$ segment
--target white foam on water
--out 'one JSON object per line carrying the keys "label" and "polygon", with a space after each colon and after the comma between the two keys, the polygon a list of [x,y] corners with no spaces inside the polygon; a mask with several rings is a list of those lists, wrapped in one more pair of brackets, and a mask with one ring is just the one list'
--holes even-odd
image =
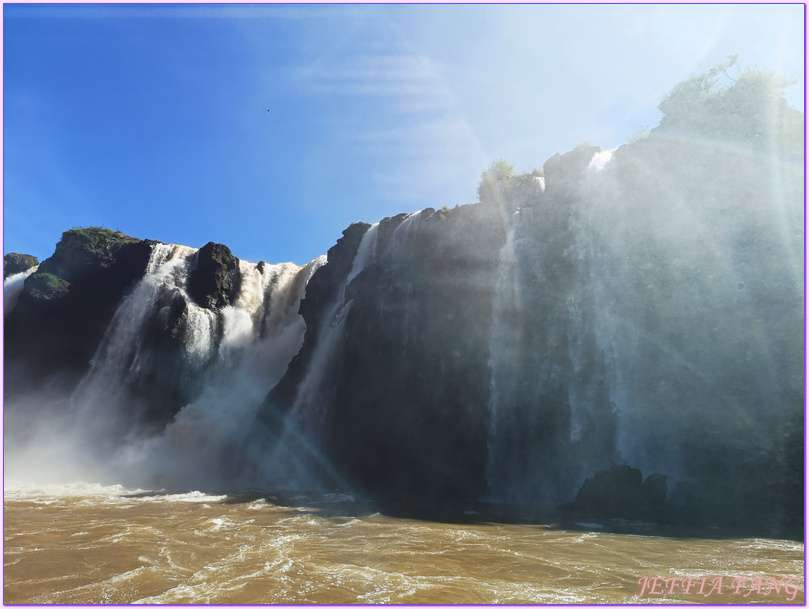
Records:
{"label": "white foam on water", "polygon": [[40,500],[49,500],[51,504],[55,499],[69,497],[117,497],[144,492],[140,489],[128,489],[120,485],[104,485],[97,483],[78,482],[62,484],[49,484],[39,485],[11,479],[4,482],[4,500],[25,500],[29,499]]}
{"label": "white foam on water", "polygon": [[207,529],[211,531],[221,531],[219,530],[230,528],[236,525],[236,523],[229,519],[219,517],[221,518],[214,518],[207,521],[208,526]]}
{"label": "white foam on water", "polygon": [[185,493],[175,493],[157,494],[135,498],[136,501],[148,502],[185,503],[196,503],[219,502],[224,500],[229,496],[225,495],[211,495],[198,491],[193,491]]}

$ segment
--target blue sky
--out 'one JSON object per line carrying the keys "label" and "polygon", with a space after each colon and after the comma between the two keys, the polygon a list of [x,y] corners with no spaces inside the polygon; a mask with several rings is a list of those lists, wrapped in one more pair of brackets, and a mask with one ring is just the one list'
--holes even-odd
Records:
{"label": "blue sky", "polygon": [[621,144],[642,127],[653,128],[661,116],[655,106],[675,84],[737,53],[743,66],[770,69],[798,79],[786,97],[795,108],[804,106],[804,6],[798,5],[57,5],[5,4],[3,19],[4,249],[48,257],[65,229],[99,224],[135,236],[200,247],[210,240],[227,244],[239,258],[304,263],[328,251],[351,221],[375,221],[401,212],[475,202],[480,173],[492,162],[503,157],[525,172],[586,140],[607,150]]}

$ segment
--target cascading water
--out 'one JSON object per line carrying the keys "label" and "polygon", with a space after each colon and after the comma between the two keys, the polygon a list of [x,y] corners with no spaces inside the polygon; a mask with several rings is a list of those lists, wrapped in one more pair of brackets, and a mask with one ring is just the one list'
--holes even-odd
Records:
{"label": "cascading water", "polygon": [[362,271],[375,254],[376,250],[378,223],[371,226],[363,235],[352,265],[351,271],[338,286],[334,299],[325,312],[320,323],[318,340],[305,375],[298,387],[295,399],[287,419],[283,435],[279,440],[270,461],[276,464],[272,482],[277,487],[300,488],[319,484],[317,477],[312,478],[305,460],[319,450],[324,416],[331,399],[330,387],[326,383],[335,361],[334,357],[342,337],[344,323],[353,303],[345,300],[346,288]]}
{"label": "cascading water", "polygon": [[221,309],[222,335],[218,342],[216,355],[201,382],[198,396],[181,410],[161,435],[130,445],[126,455],[127,465],[145,474],[151,486],[241,490],[260,486],[266,474],[261,470],[271,465],[259,463],[248,454],[245,440],[257,410],[267,393],[283,375],[289,362],[302,345],[305,326],[297,311],[307,283],[316,270],[325,263],[325,257],[320,257],[303,268],[293,264],[259,265],[240,260],[241,290],[234,304]]}
{"label": "cascading water", "polygon": [[345,301],[346,288],[356,276],[364,270],[365,266],[373,256],[375,251],[378,224],[374,224],[364,234],[355,257],[350,273],[337,289],[336,298],[324,315],[319,334],[319,341],[314,353],[309,369],[301,384],[290,416],[310,429],[322,413],[328,398],[322,393],[327,390],[323,385],[334,351],[340,340],[344,321],[351,307],[352,301]]}
{"label": "cascading water", "polygon": [[626,271],[626,265],[618,264],[605,250],[605,244],[601,228],[615,211],[610,209],[610,199],[614,186],[609,166],[616,149],[595,153],[588,166],[583,181],[583,194],[587,204],[582,210],[583,224],[576,237],[576,244],[590,262],[586,280],[591,289],[594,305],[594,330],[598,347],[605,359],[611,399],[616,415],[616,447],[621,459],[632,462],[646,471],[652,466],[644,461],[634,446],[636,441],[631,421],[631,399],[627,385],[626,372],[633,360],[632,354],[638,352],[640,338],[637,325],[620,312],[613,288],[631,284],[632,278]]}
{"label": "cascading water", "polygon": [[[593,297],[588,276],[589,261],[586,248],[579,243],[577,203],[566,202],[558,206],[552,199],[517,209],[508,220],[504,241],[501,247],[492,299],[492,319],[488,338],[489,358],[489,417],[486,470],[487,500],[502,502],[536,502],[548,505],[571,500],[584,478],[614,459],[614,420],[603,362],[594,331]],[[597,154],[590,164],[602,169],[612,152]]]}
{"label": "cascading water", "polygon": [[91,362],[90,370],[81,381],[71,398],[79,425],[95,427],[97,436],[107,431],[120,431],[131,423],[132,407],[128,390],[139,382],[142,374],[151,366],[153,353],[145,345],[146,335],[156,320],[165,322],[173,306],[180,301],[185,303],[185,322],[180,340],[186,355],[183,368],[200,370],[207,362],[214,342],[215,316],[211,311],[203,311],[189,302],[184,291],[188,275],[193,266],[197,250],[191,247],[159,243],[154,245],[144,277],[120,305]]}
{"label": "cascading water", "polygon": [[9,315],[16,305],[24,286],[25,279],[32,274],[38,269],[38,265],[21,272],[14,274],[4,279],[4,317]]}
{"label": "cascading water", "polygon": [[[111,461],[121,446],[121,438],[146,432],[138,423],[149,407],[149,396],[138,396],[138,386],[151,365],[151,354],[144,342],[150,327],[166,318],[175,293],[180,291],[197,250],[188,247],[158,243],[153,245],[144,276],[120,303],[90,363],[90,368],[69,396],[36,398],[37,402],[49,403],[48,410],[31,421],[22,408],[15,409],[13,413],[15,427],[28,429],[27,446],[18,448],[13,455],[12,471],[52,472],[56,476],[88,475],[98,479],[114,480],[116,473],[109,470]],[[198,344],[192,351],[201,352]]]}
{"label": "cascading water", "polygon": [[[671,486],[683,478],[681,437],[676,433],[660,433],[657,427],[645,420],[672,399],[686,404],[691,401],[682,389],[673,391],[675,384],[696,388],[699,382],[688,381],[690,364],[685,361],[686,344],[674,349],[665,345],[678,332],[674,329],[686,318],[688,309],[701,301],[708,293],[697,294],[695,282],[682,282],[683,269],[672,275],[669,264],[692,265],[685,260],[703,259],[691,272],[710,259],[701,248],[686,245],[685,233],[678,234],[673,218],[700,226],[702,212],[691,208],[678,184],[667,183],[672,177],[660,172],[661,197],[667,204],[656,209],[653,218],[643,216],[648,203],[642,196],[628,190],[616,173],[627,160],[615,160],[615,149],[595,154],[586,171],[582,183],[582,225],[575,241],[589,261],[586,280],[592,293],[594,317],[593,329],[598,349],[603,355],[616,424],[615,439],[618,460],[635,466],[646,472],[665,471]],[[678,286],[676,292],[665,298],[656,285]],[[710,236],[718,244],[723,237],[717,232]],[[668,426],[676,425],[677,418],[668,415]],[[705,300],[697,308],[711,309]],[[654,251],[642,251],[653,242]]]}
{"label": "cascading water", "polygon": [[394,266],[402,263],[407,260],[407,252],[413,238],[418,217],[422,214],[422,209],[414,212],[409,213],[401,223],[394,229],[386,254],[389,261],[389,265]]}
{"label": "cascading water", "polygon": [[310,277],[326,262],[325,255],[302,267],[291,263],[272,265],[239,261],[240,289],[232,304],[215,311],[195,304],[187,292],[191,276],[196,269],[199,250],[184,246],[154,243],[144,275],[120,303],[90,363],[90,368],[70,396],[69,407],[57,408],[52,416],[64,451],[75,457],[76,467],[97,477],[147,488],[250,488],[262,479],[242,445],[256,411],[269,390],[277,383],[303,342],[305,325],[297,310]]}
{"label": "cascading water", "polygon": [[486,475],[489,499],[506,499],[513,482],[509,479],[515,472],[514,454],[511,450],[514,446],[508,427],[515,424],[513,402],[516,386],[515,374],[519,365],[519,336],[518,313],[522,306],[516,269],[517,262],[514,251],[514,240],[521,212],[517,211],[508,220],[505,241],[499,253],[499,262],[492,306],[492,320],[489,336],[489,358],[488,363],[490,371],[489,428],[487,451]]}

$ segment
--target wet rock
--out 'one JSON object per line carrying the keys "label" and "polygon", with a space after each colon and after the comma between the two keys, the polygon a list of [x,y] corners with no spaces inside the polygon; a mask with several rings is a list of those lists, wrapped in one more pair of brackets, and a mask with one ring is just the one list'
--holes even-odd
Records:
{"label": "wet rock", "polygon": [[233,303],[238,295],[241,284],[238,261],[227,246],[210,242],[199,249],[196,268],[190,275],[187,288],[189,296],[200,306],[211,309],[221,308]]}
{"label": "wet rock", "polygon": [[666,476],[658,473],[652,474],[643,482],[641,471],[628,465],[615,465],[607,469],[598,471],[593,476],[586,479],[583,484],[570,508],[577,517],[605,520],[618,518],[633,521],[661,522],[666,500],[667,489]]}
{"label": "wet rock", "polygon": [[335,298],[338,287],[350,272],[362,238],[371,225],[362,222],[351,225],[342,232],[343,237],[328,251],[327,257],[328,263],[317,270],[308,283],[305,298],[301,301],[299,312],[307,324],[304,343],[299,353],[293,358],[285,375],[267,397],[263,414],[273,427],[277,427],[278,413],[285,413],[292,407],[298,385],[303,379],[310,359],[318,342],[320,325],[324,312]]}
{"label": "wet rock", "polygon": [[75,385],[88,368],[90,360],[125,293],[145,272],[153,242],[140,240],[115,231],[99,228],[66,230],[51,257],[42,262],[26,283],[17,305],[6,320],[4,344],[5,396],[56,382],[67,390]]}

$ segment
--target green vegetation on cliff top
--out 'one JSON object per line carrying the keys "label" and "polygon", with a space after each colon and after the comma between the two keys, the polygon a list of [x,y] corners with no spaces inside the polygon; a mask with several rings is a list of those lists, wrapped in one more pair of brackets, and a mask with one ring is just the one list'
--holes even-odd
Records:
{"label": "green vegetation on cliff top", "polygon": [[11,252],[4,255],[4,279],[10,276],[27,270],[39,264],[38,259],[32,255]]}
{"label": "green vegetation on cliff top", "polygon": [[101,254],[111,250],[115,250],[123,244],[134,243],[140,242],[140,239],[128,236],[122,232],[100,227],[93,226],[85,228],[77,227],[64,232],[63,235],[63,242],[66,238],[77,237],[84,243],[87,250],[92,253]]}
{"label": "green vegetation on cliff top", "polygon": [[142,240],[128,236],[121,232],[95,226],[83,228],[74,228],[64,232],[53,256],[44,261],[36,272],[26,282],[26,293],[39,300],[49,301],[59,299],[70,291],[72,282],[91,268],[108,268],[114,263],[116,254],[123,246],[140,242]]}

